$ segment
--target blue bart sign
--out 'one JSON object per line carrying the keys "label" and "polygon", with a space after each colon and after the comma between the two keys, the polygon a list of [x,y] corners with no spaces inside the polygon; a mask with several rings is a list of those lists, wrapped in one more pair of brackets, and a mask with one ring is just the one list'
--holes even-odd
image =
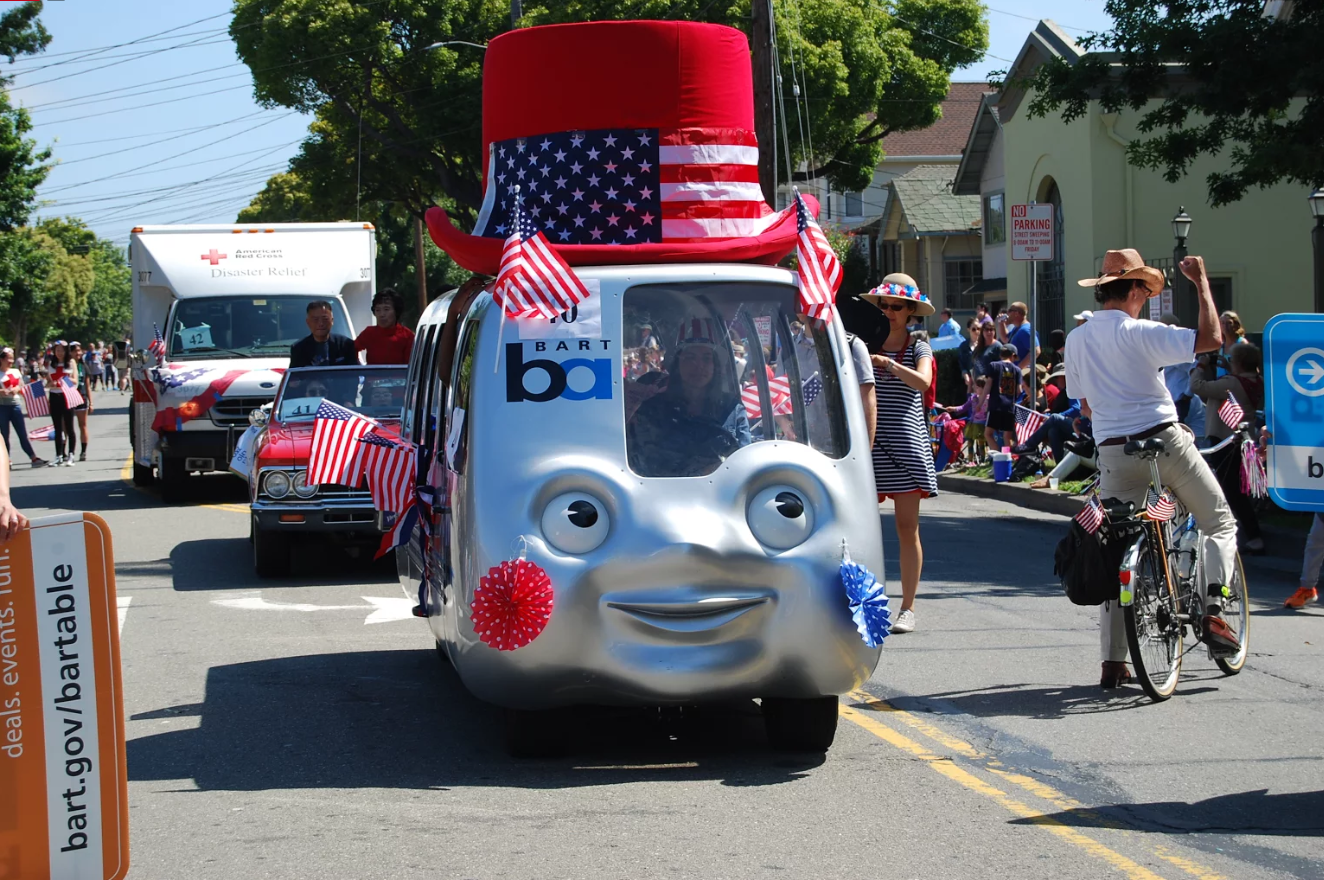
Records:
{"label": "blue bart sign", "polygon": [[1267,426],[1271,434],[1267,463],[1270,497],[1280,506],[1289,510],[1324,511],[1324,314],[1284,314],[1273,317],[1266,325],[1263,336]]}

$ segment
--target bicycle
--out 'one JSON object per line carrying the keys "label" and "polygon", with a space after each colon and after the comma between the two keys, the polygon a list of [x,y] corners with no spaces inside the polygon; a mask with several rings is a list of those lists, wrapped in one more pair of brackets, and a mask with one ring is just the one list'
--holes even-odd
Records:
{"label": "bicycle", "polygon": [[[1138,533],[1123,555],[1119,573],[1121,587],[1119,602],[1123,610],[1128,645],[1138,680],[1146,694],[1157,703],[1168,699],[1175,691],[1185,653],[1184,639],[1188,626],[1198,645],[1203,644],[1204,590],[1205,577],[1204,538],[1193,518],[1174,497],[1175,513],[1169,520],[1154,519],[1145,508],[1135,515],[1129,502],[1123,510],[1108,510],[1115,530]],[[1221,596],[1210,598],[1223,608],[1223,618],[1237,635],[1240,647],[1234,655],[1208,648],[1210,657],[1227,676],[1240,673],[1248,655],[1249,633],[1248,591],[1239,553]],[[1166,450],[1163,439],[1152,438],[1126,443],[1125,452],[1148,461],[1153,489],[1162,497],[1164,493],[1156,458]],[[1215,446],[1200,451],[1205,458],[1249,437],[1249,423],[1242,423],[1234,433]]]}

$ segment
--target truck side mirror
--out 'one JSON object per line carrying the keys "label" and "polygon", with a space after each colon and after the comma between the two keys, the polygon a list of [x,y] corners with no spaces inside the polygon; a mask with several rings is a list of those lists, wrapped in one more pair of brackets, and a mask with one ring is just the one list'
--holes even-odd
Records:
{"label": "truck side mirror", "polygon": [[270,414],[266,409],[259,408],[251,411],[248,418],[249,424],[254,427],[265,427],[269,422],[270,418]]}

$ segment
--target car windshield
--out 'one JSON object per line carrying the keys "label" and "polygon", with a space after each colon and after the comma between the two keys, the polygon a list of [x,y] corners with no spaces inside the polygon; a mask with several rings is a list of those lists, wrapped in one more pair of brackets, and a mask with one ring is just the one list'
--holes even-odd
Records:
{"label": "car windshield", "polygon": [[407,372],[403,366],[395,367],[364,367],[357,369],[298,369],[289,372],[276,404],[276,420],[285,423],[313,421],[318,408],[325,399],[374,419],[399,419],[403,403]]}
{"label": "car windshield", "polygon": [[[310,334],[305,321],[308,303],[324,299],[318,296],[264,295],[203,297],[178,301],[174,311],[167,343],[171,359],[266,356],[288,356],[290,346]],[[348,335],[352,333],[341,302],[334,298],[326,298],[331,304],[334,317],[333,332]]]}
{"label": "car windshield", "polygon": [[738,448],[765,440],[801,442],[835,459],[845,454],[847,439],[841,393],[826,330],[795,313],[796,289],[788,285],[740,282],[704,282],[637,286],[626,291],[623,301],[625,405],[629,464],[634,471],[644,477],[702,476],[711,473]]}

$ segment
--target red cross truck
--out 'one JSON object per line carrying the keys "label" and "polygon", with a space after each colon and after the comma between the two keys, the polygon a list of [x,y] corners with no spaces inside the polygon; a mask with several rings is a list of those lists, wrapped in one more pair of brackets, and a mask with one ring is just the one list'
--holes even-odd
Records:
{"label": "red cross truck", "polygon": [[361,223],[302,223],[294,224],[146,226],[133,228],[130,245],[133,292],[132,400],[129,414],[135,485],[158,481],[165,501],[182,500],[190,474],[226,470],[252,410],[271,402],[289,361],[291,345],[309,334],[305,319],[308,303],[321,300],[331,303],[334,321],[332,332],[353,338],[372,322],[376,246],[373,225]]}

